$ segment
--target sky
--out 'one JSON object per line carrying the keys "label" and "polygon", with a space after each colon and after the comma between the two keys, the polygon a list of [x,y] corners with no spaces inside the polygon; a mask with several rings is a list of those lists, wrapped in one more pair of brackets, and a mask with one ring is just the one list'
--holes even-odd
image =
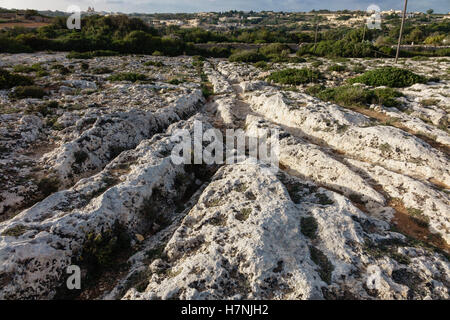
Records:
{"label": "sky", "polygon": [[[0,0],[0,7],[22,9],[55,10],[66,11],[69,6],[74,5],[79,6],[82,10],[86,10],[89,6],[94,7],[97,11],[120,12],[128,13],[135,12],[149,13],[160,12],[192,12],[223,11],[233,10],[254,11],[270,10],[277,11],[309,11],[313,9],[321,9],[336,10],[343,9],[366,10],[369,5],[374,4],[378,5],[382,10],[394,9],[399,10],[403,8],[404,0],[322,0],[318,1],[308,0],[38,0]],[[431,8],[437,13],[446,13],[450,12],[450,0],[410,0],[408,3],[408,11],[425,11]]]}

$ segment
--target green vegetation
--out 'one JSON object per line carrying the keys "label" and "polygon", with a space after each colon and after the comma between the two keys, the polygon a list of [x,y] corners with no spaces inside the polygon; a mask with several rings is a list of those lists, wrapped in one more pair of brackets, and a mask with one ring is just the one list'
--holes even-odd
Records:
{"label": "green vegetation", "polygon": [[165,65],[160,61],[148,61],[143,64],[146,66],[153,66],[158,67],[162,67]]}
{"label": "green vegetation", "polygon": [[244,221],[248,219],[252,211],[252,209],[250,208],[244,208],[236,215],[236,219],[240,221]]}
{"label": "green vegetation", "polygon": [[81,164],[88,159],[89,156],[88,155],[85,151],[81,150],[77,151],[75,151],[74,154],[75,163],[79,164],[79,165]]}
{"label": "green vegetation", "polygon": [[324,86],[316,85],[306,89],[307,93],[312,95],[324,101],[330,101],[343,106],[352,107],[365,107],[371,104],[379,104],[388,107],[399,107],[401,103],[395,99],[403,95],[394,89],[390,88],[366,89],[360,86],[346,85],[333,88],[325,88]]}
{"label": "green vegetation", "polygon": [[424,215],[422,210],[415,208],[407,208],[408,213],[416,222],[416,223],[420,225],[420,226],[427,227],[429,226],[429,222],[430,220],[428,216]]}
{"label": "green vegetation", "polygon": [[322,280],[328,284],[331,284],[332,273],[334,269],[334,267],[327,257],[322,251],[317,248],[313,246],[309,246],[310,253],[310,257],[313,262],[320,267],[318,271],[320,276]]}
{"label": "green vegetation", "polygon": [[345,65],[333,64],[335,65],[331,65],[328,69],[328,71],[332,72],[333,71],[340,72],[347,71],[347,67]]}
{"label": "green vegetation", "polygon": [[94,57],[111,56],[119,55],[117,54],[119,53],[114,51],[108,50],[94,50],[96,51],[82,52],[74,52],[74,51],[68,54],[67,57],[69,59],[90,59]]}
{"label": "green vegetation", "polygon": [[422,76],[416,74],[408,70],[403,69],[394,67],[384,67],[382,68],[376,69],[368,71],[361,75],[348,80],[349,83],[363,83],[367,85],[376,86],[401,87],[405,87],[410,86],[416,83],[426,83],[426,78]]}
{"label": "green vegetation", "polygon": [[92,69],[92,73],[95,74],[108,74],[113,72],[112,70],[106,67],[98,67],[100,68],[96,68]]}
{"label": "green vegetation", "polygon": [[28,229],[28,228],[22,225],[17,225],[5,231],[0,235],[5,236],[9,236],[18,237],[25,233]]}
{"label": "green vegetation", "polygon": [[123,72],[125,73],[120,73],[114,74],[109,77],[108,76],[108,80],[113,81],[129,81],[131,82],[144,81],[148,80],[147,76],[139,73],[127,72]]}
{"label": "green vegetation", "polygon": [[172,79],[167,83],[174,85],[178,85],[185,82],[185,80],[183,79],[178,79],[174,78],[176,79]]}
{"label": "green vegetation", "polygon": [[22,73],[26,73],[43,71],[44,70],[40,64],[33,64],[32,66],[22,65],[16,65],[13,67],[13,71],[15,72]]}
{"label": "green vegetation", "polygon": [[18,86],[10,93],[10,97],[13,98],[19,99],[26,98],[35,98],[42,99],[46,94],[46,93],[43,88],[42,88],[38,86]]}
{"label": "green vegetation", "polygon": [[302,217],[301,220],[300,225],[302,234],[312,239],[315,239],[318,227],[318,226],[317,222],[315,218],[311,216],[312,217]]}
{"label": "green vegetation", "polygon": [[273,72],[268,78],[268,79],[277,83],[283,84],[296,85],[304,84],[313,82],[317,82],[321,77],[320,72],[316,70],[307,68],[297,69],[292,68],[290,69],[286,69],[279,71]]}
{"label": "green vegetation", "polygon": [[245,50],[241,51],[238,51],[234,53],[229,57],[229,61],[234,62],[245,62],[249,63],[268,60],[267,59],[267,57],[260,53],[256,50]]}
{"label": "green vegetation", "polygon": [[40,180],[37,184],[38,189],[41,194],[45,197],[46,197],[53,193],[58,191],[59,186],[60,182],[57,178],[53,177],[45,177]]}
{"label": "green vegetation", "polygon": [[80,257],[80,261],[88,267],[89,271],[96,273],[105,268],[109,268],[114,266],[114,260],[122,251],[130,249],[130,238],[123,226],[116,222],[111,229],[103,230],[99,233],[91,233],[87,234]]}
{"label": "green vegetation", "polygon": [[33,84],[33,80],[31,78],[24,76],[16,74],[10,73],[9,71],[2,69],[0,69],[0,89],[9,89],[16,86],[24,86],[31,85]]}

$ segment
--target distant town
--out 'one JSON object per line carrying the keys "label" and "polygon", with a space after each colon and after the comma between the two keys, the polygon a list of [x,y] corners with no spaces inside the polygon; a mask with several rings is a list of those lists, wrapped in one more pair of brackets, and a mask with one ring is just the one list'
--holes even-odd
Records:
{"label": "distant town", "polygon": [[[282,27],[288,31],[302,31],[313,30],[318,24],[321,29],[330,29],[338,27],[361,27],[372,13],[364,11],[354,11],[350,10],[334,11],[322,10],[306,12],[240,11],[219,12],[179,13],[136,13],[126,14],[130,18],[134,17],[142,20],[147,24],[156,28],[161,27],[175,26],[181,28],[193,28],[200,27],[205,30],[216,31],[232,31],[238,29],[261,27]],[[0,28],[15,26],[34,27],[51,23],[51,17],[66,16],[71,13],[60,11],[47,11],[4,9],[0,8]],[[407,12],[407,19],[414,20],[421,23],[438,22],[450,19],[450,12],[446,14],[437,14],[431,9],[426,12]],[[390,9],[378,12],[384,23],[401,17],[402,11]],[[123,13],[117,12],[96,11],[94,7],[89,7],[80,13],[83,16],[93,15],[110,16],[126,15]]]}

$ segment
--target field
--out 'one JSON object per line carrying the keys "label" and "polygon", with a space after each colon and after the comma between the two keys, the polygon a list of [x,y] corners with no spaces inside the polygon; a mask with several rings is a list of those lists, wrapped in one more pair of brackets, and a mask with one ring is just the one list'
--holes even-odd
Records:
{"label": "field", "polygon": [[[393,59],[298,57],[291,55],[283,61],[233,62],[226,59],[185,56],[172,57],[141,55],[82,56],[43,52],[0,55],[0,154],[0,295],[2,299],[34,298],[121,299],[337,299],[449,299],[450,267],[448,260],[450,237],[450,180],[449,151],[450,59],[440,57],[401,58],[396,66]],[[228,154],[237,146],[222,145],[230,130],[241,130],[247,139],[260,139],[268,146],[279,145],[276,170],[269,170],[271,162],[253,157],[250,145],[237,163],[174,163],[172,155],[180,142],[177,129],[192,135],[200,122],[204,133],[211,129]],[[83,289],[69,292],[65,287],[67,265],[80,265],[83,275]],[[375,287],[367,284],[368,270],[376,267],[380,274]],[[249,59],[240,55],[229,60]]]}

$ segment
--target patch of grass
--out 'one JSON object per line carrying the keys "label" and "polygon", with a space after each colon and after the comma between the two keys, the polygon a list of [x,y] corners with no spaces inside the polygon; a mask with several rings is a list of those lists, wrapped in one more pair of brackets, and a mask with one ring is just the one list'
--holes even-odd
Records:
{"label": "patch of grass", "polygon": [[244,221],[248,219],[252,211],[252,209],[250,208],[244,208],[236,215],[236,219],[240,221]]}
{"label": "patch of grass", "polygon": [[420,101],[420,104],[423,106],[431,106],[436,105],[441,101],[438,99],[424,99]]}
{"label": "patch of grass", "polygon": [[80,257],[80,261],[88,266],[89,271],[96,273],[105,268],[113,267],[114,263],[114,259],[117,255],[130,247],[130,238],[126,231],[125,227],[116,222],[111,229],[103,230],[99,233],[91,233],[87,234],[86,239],[83,245],[82,253]]}
{"label": "patch of grass", "polygon": [[297,85],[316,82],[322,77],[319,71],[312,69],[305,68],[299,69],[291,68],[273,72],[268,78],[268,79],[277,83],[284,84]]}
{"label": "patch of grass", "polygon": [[8,229],[1,234],[3,236],[9,236],[18,237],[24,234],[28,229],[28,228],[22,225],[18,225]]}
{"label": "patch of grass", "polygon": [[18,86],[9,94],[10,98],[17,99],[29,98],[33,98],[42,99],[46,94],[46,93],[43,88],[42,88],[38,86]]}
{"label": "patch of grass", "polygon": [[319,271],[318,271],[320,276],[323,281],[330,285],[331,284],[332,274],[334,267],[325,254],[319,249],[313,246],[309,246],[311,260],[317,265],[319,266]]}
{"label": "patch of grass", "polygon": [[251,63],[261,61],[266,61],[267,57],[256,50],[241,50],[243,51],[238,51],[229,56],[229,61],[232,62],[242,62]]}
{"label": "patch of grass", "polygon": [[185,80],[183,79],[178,79],[174,78],[176,79],[172,79],[167,83],[174,85],[178,85],[185,82]]}
{"label": "patch of grass", "polygon": [[53,193],[58,191],[60,182],[58,178],[54,177],[45,177],[40,180],[37,184],[38,190],[45,198]]}
{"label": "patch of grass", "polygon": [[109,77],[108,76],[108,80],[113,81],[129,81],[131,82],[144,81],[148,80],[147,76],[143,74],[131,72],[126,72],[122,73],[119,73],[112,75]]}
{"label": "patch of grass", "polygon": [[88,159],[88,155],[85,151],[81,150],[74,152],[74,155],[75,163],[80,165],[85,161]]}
{"label": "patch of grass", "polygon": [[317,235],[318,224],[315,218],[311,216],[312,217],[302,217],[301,220],[300,225],[302,234],[303,234],[311,239],[315,239]]}
{"label": "patch of grass", "polygon": [[423,214],[423,210],[422,210],[415,208],[409,207],[411,208],[407,208],[407,211],[410,216],[416,221],[416,223],[423,227],[428,227],[429,225],[429,221],[430,221],[429,217]]}
{"label": "patch of grass", "polygon": [[399,107],[400,102],[395,99],[403,95],[401,93],[391,88],[381,88],[372,90],[370,89],[366,89],[360,86],[355,86],[349,85],[332,88],[326,88],[323,86],[318,85],[307,88],[306,92],[324,101],[330,101],[343,106],[354,107],[366,107],[371,104],[380,104],[389,107]]}
{"label": "patch of grass", "polygon": [[94,74],[108,74],[113,72],[112,70],[106,67],[97,67],[99,68],[95,68],[90,71]]}
{"label": "patch of grass", "polygon": [[426,83],[426,78],[422,76],[416,74],[408,70],[394,67],[384,67],[368,71],[361,75],[347,80],[350,84],[357,83],[363,83],[367,85],[376,86],[401,87],[405,87],[410,86],[416,83]]}
{"label": "patch of grass", "polygon": [[267,62],[263,61],[259,61],[253,64],[256,68],[264,69],[262,70],[268,70],[269,68],[269,64],[268,66]]}
{"label": "patch of grass", "polygon": [[6,70],[2,69],[0,69],[0,89],[9,89],[18,86],[28,86],[33,84],[33,80],[31,78],[24,76],[12,73]]}
{"label": "patch of grass", "polygon": [[44,70],[40,64],[34,64],[30,66],[26,65],[16,65],[13,67],[13,71],[15,72],[24,73],[28,73],[42,71]]}
{"label": "patch of grass", "polygon": [[328,67],[328,71],[333,72],[333,71],[338,72],[342,72],[347,71],[347,67],[345,65],[335,64],[333,65],[332,65]]}
{"label": "patch of grass", "polygon": [[380,151],[381,149],[382,154],[387,154],[391,152],[392,150],[392,148],[389,143],[384,143],[380,145],[379,146]]}
{"label": "patch of grass", "polygon": [[148,61],[146,62],[142,65],[147,66],[163,67],[165,65],[162,62],[158,61]]}
{"label": "patch of grass", "polygon": [[97,51],[81,52],[77,52],[73,51],[66,56],[66,58],[71,59],[90,59],[94,57],[109,56],[115,56],[119,54],[119,53],[114,51],[108,50],[95,50]]}
{"label": "patch of grass", "polygon": [[318,200],[318,203],[322,205],[329,205],[334,204],[334,201],[329,198],[326,194],[320,193],[318,193],[315,195]]}

